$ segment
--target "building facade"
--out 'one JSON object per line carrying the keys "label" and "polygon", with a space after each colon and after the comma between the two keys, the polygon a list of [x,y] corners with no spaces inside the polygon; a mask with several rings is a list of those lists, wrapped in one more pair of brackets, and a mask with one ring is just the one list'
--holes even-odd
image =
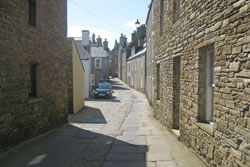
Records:
{"label": "building facade", "polygon": [[77,49],[76,41],[72,40],[71,40],[72,56],[72,74],[73,72],[72,79],[72,85],[73,88],[72,93],[72,98],[73,105],[72,103],[73,108],[72,112],[75,113],[79,112],[84,106],[85,99],[84,94],[85,96],[85,84],[87,84],[85,81],[85,72],[83,64],[81,58]]}
{"label": "building facade", "polygon": [[126,77],[124,73],[124,69],[126,68],[126,57],[124,60],[124,56],[126,53],[126,49],[128,45],[126,36],[125,36],[122,34],[121,33],[120,39],[118,51],[118,78],[122,80],[123,79]]}
{"label": "building facade", "polygon": [[93,86],[97,86],[100,80],[103,79],[109,79],[109,53],[103,48],[105,47],[91,47],[91,66],[92,84]]}
{"label": "building facade", "polygon": [[114,77],[118,77],[118,59],[119,45],[117,41],[116,39],[114,47],[111,52],[111,76]]}
{"label": "building facade", "polygon": [[249,142],[250,126],[250,96],[249,92],[250,88],[250,31],[249,27],[250,23],[249,15],[250,11],[250,5],[249,1],[243,0],[220,0],[216,1],[210,0],[192,0],[188,1],[180,0],[154,0],[155,7],[154,42],[155,65],[154,66],[154,100],[153,104],[155,117],[163,124],[172,131],[180,134],[180,140],[192,149],[207,164],[218,167],[221,166],[225,167],[238,166],[243,167],[250,166]]}
{"label": "building facade", "polygon": [[145,92],[148,100],[150,104],[152,104],[154,97],[154,88],[153,84],[154,80],[153,74],[154,68],[154,27],[153,29],[154,23],[154,8],[155,4],[153,3],[156,1],[152,1],[150,5],[149,4],[149,9],[146,22],[146,35],[147,39],[146,41],[147,45],[146,60],[146,85],[145,83],[146,87]]}
{"label": "building facade", "polygon": [[141,50],[141,51],[127,59],[127,77],[126,81],[129,86],[135,89],[144,93],[145,91],[145,83],[146,72],[145,68],[146,62],[145,64],[146,50],[146,46],[145,48]]}
{"label": "building facade", "polygon": [[67,0],[57,0],[53,1],[45,0],[22,1],[8,0],[1,0],[0,7],[0,72],[0,151],[4,150],[20,142],[49,130],[66,122],[68,113],[69,102],[68,93],[68,80],[70,76],[70,61],[71,57],[67,54],[66,48],[67,18]]}

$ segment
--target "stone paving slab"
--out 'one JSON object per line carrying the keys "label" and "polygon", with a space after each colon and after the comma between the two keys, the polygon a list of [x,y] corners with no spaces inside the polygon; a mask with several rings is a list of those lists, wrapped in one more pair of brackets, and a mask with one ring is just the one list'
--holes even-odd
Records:
{"label": "stone paving slab", "polygon": [[124,130],[123,133],[124,136],[131,136],[129,135],[136,136],[142,136],[151,135],[151,131],[149,130]]}
{"label": "stone paving slab", "polygon": [[145,156],[144,154],[130,153],[131,154],[125,153],[111,153],[107,156],[106,161],[111,162],[125,162],[138,161],[145,162]]}
{"label": "stone paving slab", "polygon": [[178,167],[175,161],[157,161],[157,167]]}
{"label": "stone paving slab", "polygon": [[85,102],[87,109],[75,115],[71,115],[69,119],[70,124],[56,130],[52,133],[33,141],[24,144],[3,156],[0,156],[0,167],[27,167],[31,166],[42,167],[206,167],[203,163],[170,133],[166,129],[153,119],[153,114],[144,94],[138,92],[130,89],[116,79],[112,81],[123,89],[116,89],[114,95],[117,96],[112,99],[90,99]]}
{"label": "stone paving slab", "polygon": [[135,146],[126,146],[114,145],[111,150],[110,152],[113,153],[137,153],[137,147]]}
{"label": "stone paving slab", "polygon": [[166,152],[147,152],[146,155],[146,161],[169,161],[174,160],[173,157],[169,151],[164,151]]}

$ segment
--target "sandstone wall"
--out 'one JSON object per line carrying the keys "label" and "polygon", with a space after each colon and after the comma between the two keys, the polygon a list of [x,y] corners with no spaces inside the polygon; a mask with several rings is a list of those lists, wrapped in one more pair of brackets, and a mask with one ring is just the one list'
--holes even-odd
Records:
{"label": "sandstone wall", "polygon": [[80,59],[80,56],[77,50],[76,46],[75,41],[72,41],[72,44],[71,44],[73,48],[72,52],[73,74],[73,112],[76,113],[80,111],[84,106],[84,100],[85,102],[84,95],[84,84],[88,84],[89,83],[85,83],[84,77],[85,73],[85,71],[82,63]]}
{"label": "sandstone wall", "polygon": [[[180,57],[180,110],[179,119],[180,139],[194,150],[198,156],[211,166],[216,166],[231,167],[238,166],[243,167],[250,166],[250,105],[250,28],[250,3],[246,0],[196,0],[180,1],[180,17],[175,23],[173,19],[175,11],[173,9],[173,0],[164,0],[163,33],[160,35],[160,0],[155,0],[155,38],[154,42],[155,50],[154,79],[155,99],[153,104],[155,115],[160,121],[170,129],[174,127],[175,120],[174,107],[176,93],[174,83],[174,68],[173,61],[175,57]],[[199,70],[202,66],[199,63],[199,52],[201,48],[205,47],[214,45],[214,73],[215,77],[214,98],[214,120],[213,125],[205,124],[199,121],[199,113],[202,112],[199,108],[200,78]],[[157,101],[157,63],[160,68],[159,79],[160,99]]]}
{"label": "sandstone wall", "polygon": [[[42,133],[65,122],[67,117],[68,109],[68,94],[67,71],[69,67],[67,64],[67,55],[64,49],[66,45],[65,40],[67,29],[67,0],[40,0],[38,15],[39,18],[37,26],[32,26],[28,24],[28,1],[18,0],[1,0],[0,3],[0,137],[0,150],[3,150],[20,142],[26,139]],[[29,98],[28,89],[29,91],[29,71],[31,63],[37,63],[39,66],[39,88],[40,95],[36,98]]]}

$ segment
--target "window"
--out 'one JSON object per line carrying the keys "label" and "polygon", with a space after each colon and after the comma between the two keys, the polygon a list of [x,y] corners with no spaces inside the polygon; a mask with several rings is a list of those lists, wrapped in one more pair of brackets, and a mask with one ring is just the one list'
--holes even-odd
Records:
{"label": "window", "polygon": [[157,100],[160,100],[160,64],[157,64],[157,70],[156,71],[157,75],[156,73],[157,77],[157,88],[156,86],[157,90]]}
{"label": "window", "polygon": [[29,4],[29,24],[33,26],[36,26],[37,24],[37,1],[35,0],[28,0]]}
{"label": "window", "polygon": [[95,58],[95,68],[98,69],[102,69],[102,58]]}
{"label": "window", "polygon": [[179,19],[180,15],[180,0],[173,0],[173,23],[174,23]]}
{"label": "window", "polygon": [[131,48],[131,56],[134,56],[135,54],[135,47]]}
{"label": "window", "polygon": [[163,33],[163,25],[164,11],[164,0],[160,0],[160,35],[164,34]]}
{"label": "window", "polygon": [[210,45],[199,49],[199,109],[198,114],[200,123],[201,122],[212,123],[213,121],[214,99],[214,45]]}
{"label": "window", "polygon": [[30,82],[29,85],[29,97],[35,98],[38,97],[39,91],[38,86],[39,88],[39,68],[38,64],[33,64],[31,65],[30,66],[29,81]]}

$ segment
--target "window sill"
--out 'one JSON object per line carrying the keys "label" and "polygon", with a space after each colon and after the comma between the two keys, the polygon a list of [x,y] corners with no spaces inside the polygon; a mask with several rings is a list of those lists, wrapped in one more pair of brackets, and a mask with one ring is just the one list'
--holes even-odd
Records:
{"label": "window sill", "polygon": [[42,98],[30,98],[28,102],[30,104],[34,103],[38,103],[38,102],[42,101]]}
{"label": "window sill", "polygon": [[204,131],[208,133],[209,135],[214,136],[213,129],[213,125],[206,123],[197,123],[198,127],[202,129]]}

